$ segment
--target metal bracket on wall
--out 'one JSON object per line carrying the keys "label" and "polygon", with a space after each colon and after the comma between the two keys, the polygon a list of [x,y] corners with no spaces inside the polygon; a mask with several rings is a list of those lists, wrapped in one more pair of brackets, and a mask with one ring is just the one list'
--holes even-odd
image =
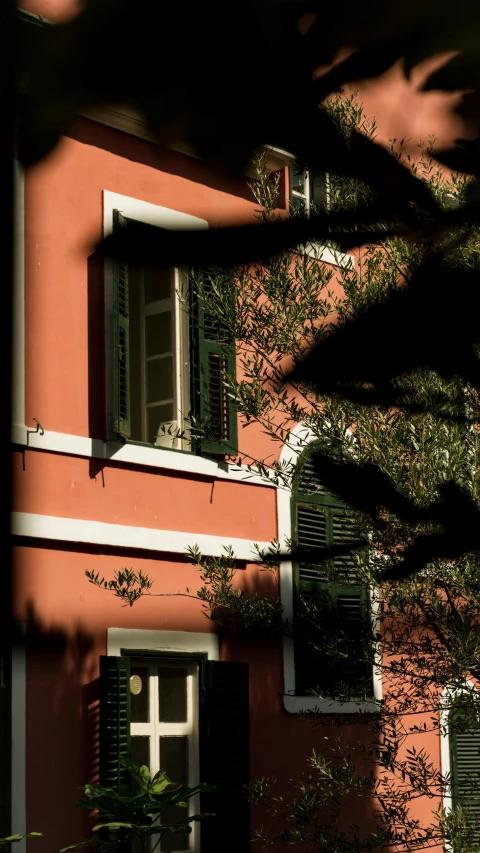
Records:
{"label": "metal bracket on wall", "polygon": [[36,424],[37,425],[35,429],[32,429],[28,430],[27,428],[27,446],[29,446],[29,435],[32,434],[38,434],[41,436],[45,435],[44,434],[44,430],[41,424],[38,419],[34,417],[33,420]]}

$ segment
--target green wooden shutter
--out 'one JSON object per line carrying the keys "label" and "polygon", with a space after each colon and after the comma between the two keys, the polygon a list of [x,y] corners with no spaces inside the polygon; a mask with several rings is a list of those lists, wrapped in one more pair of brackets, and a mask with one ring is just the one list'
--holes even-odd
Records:
{"label": "green wooden shutter", "polygon": [[473,727],[466,731],[459,731],[454,722],[459,719],[461,712],[453,710],[450,715],[449,733],[452,787],[452,800],[454,805],[462,805],[466,812],[472,840],[475,844],[480,844],[480,726]]}
{"label": "green wooden shutter", "polygon": [[[358,537],[352,514],[341,500],[326,490],[316,474],[311,453],[300,459],[298,472],[294,481],[293,518],[294,537],[301,548],[324,548],[355,541]],[[313,563],[299,562],[294,565],[294,590],[297,614],[301,611],[301,601],[315,595],[324,596],[328,592],[332,620],[341,621],[344,632],[349,641],[361,636],[363,621],[368,611],[368,590],[366,586],[357,582],[356,563],[354,555],[343,555],[334,558],[331,562],[333,568],[339,571],[341,581],[335,584],[328,581],[321,568]],[[355,645],[350,646],[351,653],[339,662],[329,663],[320,652],[313,649],[306,638],[298,638],[295,642],[296,693],[303,695],[318,687],[331,688],[341,680],[351,687],[370,682],[371,689],[371,665],[354,657]]]}
{"label": "green wooden shutter", "polygon": [[200,765],[200,781],[216,785],[218,790],[202,797],[201,810],[215,813],[216,817],[202,823],[202,850],[206,853],[248,853],[250,846],[250,806],[242,792],[241,784],[248,784],[250,778],[249,757],[249,686],[248,663],[208,661],[206,665],[202,707],[202,735]]}
{"label": "green wooden shutter", "polygon": [[316,208],[319,211],[326,206],[327,197],[326,186],[326,173],[310,173],[310,201]]}
{"label": "green wooden shutter", "polygon": [[[197,304],[197,374],[196,381],[198,414],[202,420],[206,418],[209,434],[199,447],[200,452],[218,455],[234,455],[237,451],[237,414],[235,405],[228,396],[224,375],[235,376],[236,365],[235,344],[226,325],[219,322],[217,317],[206,310],[200,298]],[[208,297],[212,287],[210,277],[205,275],[203,282],[204,291]]]}
{"label": "green wooden shutter", "polygon": [[[113,300],[113,341],[114,349],[113,358],[114,380],[114,430],[122,436],[130,437],[131,431],[130,404],[129,347],[129,286],[128,265],[126,261],[121,259],[114,259]],[[113,215],[113,225],[114,229],[125,227],[126,219],[115,209]]]}
{"label": "green wooden shutter", "polygon": [[100,656],[100,784],[117,789],[119,783],[128,784],[128,774],[119,761],[119,754],[129,758],[130,754],[130,694],[129,690],[130,670],[130,661],[129,657]]}

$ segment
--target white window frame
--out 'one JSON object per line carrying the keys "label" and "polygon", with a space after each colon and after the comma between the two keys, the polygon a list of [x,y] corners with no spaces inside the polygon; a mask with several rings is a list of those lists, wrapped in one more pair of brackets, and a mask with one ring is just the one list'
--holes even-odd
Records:
{"label": "white window frame", "polygon": [[[290,195],[289,199],[290,207],[292,204],[292,197],[304,201],[305,207],[305,212],[308,218],[310,216],[311,196],[311,185],[310,170],[304,170],[303,173],[305,184],[305,192],[301,193],[290,188]],[[293,171],[295,168],[295,164],[291,164],[289,168]]]}
{"label": "white window frame", "polygon": [[[103,190],[103,226],[104,238],[113,233],[113,211],[117,210],[126,218],[163,228],[169,230],[202,230],[208,228],[208,222],[198,217],[137,199]],[[175,375],[177,422],[172,424],[173,428],[178,425],[183,428],[183,419],[188,410],[189,377],[187,371],[189,367],[188,334],[185,330],[185,321],[186,315],[180,303],[179,292],[183,290],[184,282],[182,271],[175,271],[175,360],[176,364]],[[114,417],[113,392],[113,322],[113,297],[114,285],[112,260],[108,258],[105,262],[105,337],[106,395],[107,441],[114,441],[117,437],[113,429]],[[168,434],[161,438],[153,446],[159,446],[177,450],[185,448],[182,441],[174,439]]]}
{"label": "white window frame", "polygon": [[[317,709],[322,713],[348,714],[357,713],[376,713],[379,709],[379,704],[382,698],[382,681],[378,646],[375,651],[375,662],[373,666],[373,699],[369,701],[354,701],[344,702],[333,699],[321,699],[311,696],[295,696],[295,668],[294,639],[290,637],[283,638],[284,686],[284,709],[291,714]],[[307,446],[317,439],[306,423],[300,423],[291,431],[288,442],[284,446],[280,455],[280,465],[295,465]],[[277,486],[278,539],[282,542],[292,538],[292,483],[288,486]],[[280,571],[280,589],[285,618],[292,624],[294,615],[293,562],[281,562]],[[370,589],[370,599],[375,630],[380,630],[380,616],[374,593]]]}
{"label": "white window frame", "polygon": [[[303,246],[299,247],[299,251],[303,251],[304,254],[318,261],[342,268],[349,269],[354,269],[354,256],[340,251],[331,246],[325,246],[317,242],[308,242]],[[309,170],[305,170],[305,194],[290,190],[288,197],[290,206],[292,196],[305,200],[305,211],[308,218],[311,211],[311,178]],[[329,177],[326,173],[326,190],[327,208],[329,203]],[[292,156],[292,161],[289,165],[289,169],[295,168],[295,161]]]}
{"label": "white window frame", "polygon": [[[198,670],[199,662],[188,657],[182,658],[157,657],[157,660],[131,656],[131,666],[149,666],[149,722],[130,722],[130,737],[150,737],[150,752],[149,763],[152,777],[161,769],[160,760],[159,739],[164,736],[188,737],[188,778],[186,783],[190,788],[198,785],[200,778],[199,745],[199,687]],[[187,667],[187,718],[186,722],[168,723],[159,721],[159,699],[158,676],[151,672],[160,666],[176,666]],[[188,837],[188,847],[178,853],[198,853],[200,841],[199,823],[191,822],[192,831]],[[198,794],[189,800],[189,815],[200,813],[200,798]],[[153,844],[158,839],[154,835]],[[161,843],[157,850],[161,853]]]}
{"label": "white window frame", "polygon": [[[189,334],[189,316],[182,304],[182,298],[188,295],[188,277],[182,269],[170,268],[172,294],[169,298],[145,304],[145,293],[144,268],[141,273],[140,332],[141,390],[141,407],[142,441],[157,447],[188,450],[190,446],[187,438],[183,439],[174,438],[171,434],[176,428],[186,429],[185,419],[190,409],[190,357]],[[145,325],[146,317],[171,311],[172,352],[161,354],[160,358],[171,356],[174,378],[173,397],[171,401],[173,405],[173,418],[163,423],[165,434],[159,433],[155,441],[148,441],[148,421],[147,410],[149,406],[146,399],[147,390],[146,381],[146,335]]]}

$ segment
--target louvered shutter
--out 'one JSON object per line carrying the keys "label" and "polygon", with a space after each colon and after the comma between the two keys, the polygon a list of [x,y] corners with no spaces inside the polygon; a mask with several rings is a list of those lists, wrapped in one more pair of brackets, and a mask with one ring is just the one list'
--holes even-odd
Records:
{"label": "louvered shutter", "polygon": [[[114,430],[119,434],[128,438],[131,434],[130,397],[129,354],[130,349],[129,338],[129,278],[127,261],[116,258],[114,262],[113,291],[113,342],[114,348],[113,359],[114,381]],[[115,209],[113,215],[113,229],[120,229],[126,225],[126,219]]]}
{"label": "louvered shutter", "polygon": [[[358,651],[358,645],[354,640],[361,637],[363,621],[368,610],[368,591],[366,586],[357,582],[356,560],[353,554],[334,557],[330,562],[331,566],[339,572],[339,583],[328,582],[324,566],[305,561],[297,563],[294,567],[295,593],[297,600],[311,596],[328,593],[332,608],[331,618],[340,623],[348,641],[347,648],[348,654],[338,662],[330,663],[320,652],[313,649],[307,639],[296,639],[295,645],[296,693],[303,694],[317,687],[330,688],[341,680],[352,687],[371,681],[371,668],[367,662],[357,660],[353,653]],[[351,513],[341,500],[326,490],[316,474],[311,453],[299,461],[299,470],[294,482],[293,519],[294,537],[302,549],[320,549],[355,541],[358,536]]]}
{"label": "louvered shutter", "polygon": [[200,781],[218,786],[215,792],[202,796],[201,808],[202,812],[214,812],[216,817],[202,823],[201,848],[206,853],[248,853],[250,846],[250,808],[241,786],[249,783],[249,686],[248,663],[208,661],[206,665],[205,681],[202,706],[202,736],[200,766]]}
{"label": "louvered shutter", "polygon": [[120,754],[129,759],[130,753],[130,694],[129,690],[130,672],[130,661],[129,657],[100,656],[100,784],[117,789],[119,783],[128,784],[128,774],[119,761]]}
{"label": "louvered shutter", "polygon": [[[235,343],[231,339],[231,331],[211,312],[206,309],[202,301],[198,299],[197,316],[197,400],[198,412],[201,419],[207,419],[209,436],[201,443],[200,451],[207,454],[224,455],[235,454],[237,449],[237,418],[236,407],[228,396],[225,380],[225,376],[235,376],[236,363],[235,354]],[[205,275],[203,282],[204,291],[207,299],[212,296],[211,276]]]}
{"label": "louvered shutter", "polygon": [[450,715],[450,747],[452,786],[452,799],[454,805],[460,805],[465,809],[472,840],[475,844],[480,844],[480,725],[465,731],[459,731],[454,722],[460,718],[460,712],[452,711]]}

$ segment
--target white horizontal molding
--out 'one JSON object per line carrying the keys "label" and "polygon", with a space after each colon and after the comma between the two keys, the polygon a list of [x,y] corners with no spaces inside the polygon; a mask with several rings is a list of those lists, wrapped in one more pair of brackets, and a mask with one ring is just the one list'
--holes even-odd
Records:
{"label": "white horizontal molding", "polygon": [[[197,545],[202,553],[208,556],[219,556],[224,553],[224,546],[231,546],[236,557],[241,560],[250,561],[254,559],[253,540],[222,536],[115,524],[89,520],[20,512],[13,512],[11,526],[12,534],[18,536],[125,548],[147,550],[164,553],[184,554],[189,545]],[[269,543],[259,542],[259,548],[267,548]]]}
{"label": "white horizontal molding", "polygon": [[43,434],[19,424],[14,424],[11,431],[12,441],[16,444],[34,449],[75,456],[103,459],[114,462],[147,467],[239,482],[243,482],[270,488],[275,487],[273,483],[269,483],[264,477],[257,474],[251,474],[245,466],[207,459],[196,455],[160,447],[137,445],[129,442],[115,441],[104,442],[99,439],[93,439],[76,435],[45,430]]}
{"label": "white horizontal molding", "polygon": [[211,632],[196,632],[116,628],[107,628],[107,654],[113,656],[120,656],[123,650],[140,650],[195,653],[207,654],[209,660],[219,660],[219,649],[218,636]]}

